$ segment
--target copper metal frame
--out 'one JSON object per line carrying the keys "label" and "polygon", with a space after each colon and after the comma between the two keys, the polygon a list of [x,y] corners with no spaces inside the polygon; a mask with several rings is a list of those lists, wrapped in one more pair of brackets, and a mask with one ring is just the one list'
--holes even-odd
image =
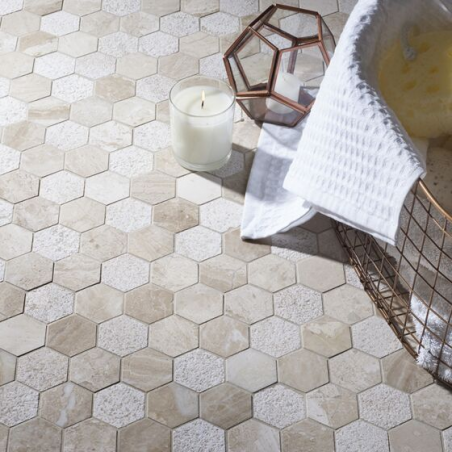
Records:
{"label": "copper metal frame", "polygon": [[[334,222],[337,235],[346,252],[350,262],[356,271],[366,291],[403,345],[413,357],[417,357],[421,351],[431,353],[431,340],[435,340],[434,367],[427,369],[437,379],[452,388],[452,383],[444,380],[441,376],[444,370],[452,370],[452,363],[446,359],[446,347],[450,351],[452,347],[452,300],[444,297],[444,288],[448,289],[452,288],[452,274],[445,272],[442,263],[452,263],[452,216],[442,208],[422,181],[419,181],[411,191],[410,202],[405,202],[404,209],[405,224],[400,227],[400,237],[396,248],[389,249],[389,245],[380,243],[370,235],[338,222]],[[414,314],[410,302],[413,294],[423,306],[426,317],[420,318]],[[434,297],[440,298],[441,302],[450,309],[448,314],[438,312],[433,301]],[[425,281],[422,265],[426,261],[432,269],[433,281]],[[442,328],[432,328],[428,318],[434,317]],[[430,295],[418,292],[419,283],[428,289]],[[437,260],[433,261],[427,248],[436,250]],[[412,232],[415,227],[423,239],[414,238]],[[413,260],[413,249],[418,257]],[[442,289],[438,289],[441,278]],[[396,249],[397,258],[393,257]],[[407,269],[411,277],[407,277]],[[443,333],[437,334],[440,329]]]}
{"label": "copper metal frame", "polygon": [[[270,122],[280,125],[294,126],[309,113],[314,101],[305,106],[283,96],[275,91],[276,79],[284,53],[291,52],[289,67],[295,68],[296,51],[304,48],[318,46],[326,65],[331,61],[325,46],[323,30],[328,28],[317,12],[295,7],[277,4],[269,7],[253,21],[244,30],[225,53],[223,58],[229,81],[235,92],[238,103],[250,118],[259,120],[245,105],[244,101],[268,98],[272,98],[280,103],[289,107],[298,115],[290,122],[281,115]],[[249,80],[238,55],[239,53],[253,37],[257,37],[273,51],[273,55],[268,82],[264,84],[252,85]],[[279,9],[314,16],[317,20],[318,35],[298,38],[268,22]],[[291,47],[280,50],[260,33],[263,28],[284,37],[292,43]],[[246,87],[246,91],[239,91],[229,59],[233,60]],[[335,46],[334,38],[331,32],[329,32]]]}

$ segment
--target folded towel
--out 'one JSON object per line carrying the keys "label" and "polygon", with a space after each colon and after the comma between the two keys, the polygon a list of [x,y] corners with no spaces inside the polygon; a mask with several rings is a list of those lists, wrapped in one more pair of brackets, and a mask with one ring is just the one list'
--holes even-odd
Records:
{"label": "folded towel", "polygon": [[306,123],[302,121],[296,128],[288,128],[267,124],[263,125],[247,187],[241,230],[241,237],[247,239],[254,239],[266,237],[282,232],[310,219],[315,213],[314,209],[302,199],[282,188],[283,182],[295,155],[302,131]]}
{"label": "folded towel", "polygon": [[[354,9],[346,25],[335,53],[324,79],[300,141],[297,154],[283,185],[288,190],[308,201],[317,210],[335,219],[369,233],[391,244],[395,244],[401,210],[405,199],[414,182],[425,175],[425,165],[411,140],[392,111],[381,97],[377,84],[378,64],[382,55],[395,40],[400,39],[401,31],[405,23],[416,23],[422,32],[440,28],[450,23],[450,14],[441,1],[407,0],[361,0]],[[443,1],[450,4],[450,0]]]}

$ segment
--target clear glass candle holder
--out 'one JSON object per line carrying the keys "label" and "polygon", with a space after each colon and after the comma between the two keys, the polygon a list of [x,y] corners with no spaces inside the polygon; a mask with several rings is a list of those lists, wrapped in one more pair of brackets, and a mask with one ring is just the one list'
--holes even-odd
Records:
{"label": "clear glass candle holder", "polygon": [[229,85],[222,81],[205,77],[199,76],[179,81],[170,91],[170,117],[173,153],[176,159],[180,165],[190,170],[199,171],[211,171],[219,168],[226,164],[231,154],[235,96],[233,91]]}

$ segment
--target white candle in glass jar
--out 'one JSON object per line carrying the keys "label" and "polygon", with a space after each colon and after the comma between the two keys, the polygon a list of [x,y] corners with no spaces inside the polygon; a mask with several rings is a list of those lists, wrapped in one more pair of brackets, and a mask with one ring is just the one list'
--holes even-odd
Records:
{"label": "white candle in glass jar", "polygon": [[[289,73],[280,73],[277,77],[275,85],[275,91],[279,94],[297,103],[298,103],[300,90],[303,84],[298,77],[293,74]],[[267,108],[275,113],[280,114],[285,114],[293,112],[293,109],[290,108],[273,99],[270,98],[266,100]]]}
{"label": "white candle in glass jar", "polygon": [[189,169],[199,171],[209,171],[223,166],[229,158],[231,152],[232,140],[234,95],[230,87],[223,82],[216,80],[200,77],[184,80],[174,87],[170,96],[171,104],[171,122],[172,144],[175,157],[181,165]]}

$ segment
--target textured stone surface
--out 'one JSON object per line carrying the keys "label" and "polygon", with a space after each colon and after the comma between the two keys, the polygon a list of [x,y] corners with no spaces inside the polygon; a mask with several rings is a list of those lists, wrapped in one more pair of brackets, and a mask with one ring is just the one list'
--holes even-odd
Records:
{"label": "textured stone surface", "polygon": [[123,427],[139,419],[144,417],[144,411],[145,397],[143,393],[132,388],[122,383],[118,383],[95,394],[93,408],[93,416],[101,420],[118,428]]}
{"label": "textured stone surface", "polygon": [[224,380],[224,361],[210,353],[200,349],[198,349],[175,359],[174,366],[174,381],[198,392],[201,392],[223,382]]}
{"label": "textured stone surface", "polygon": [[[264,0],[5,0],[0,1],[0,235],[0,451],[17,452],[217,451],[226,452],[387,452],[408,449],[437,452],[441,434],[445,452],[452,450],[449,392],[431,383],[433,378],[415,363],[371,305],[353,268],[346,264],[330,220],[319,214],[302,226],[260,241],[241,241],[240,225],[244,196],[261,129],[236,104],[231,157],[226,166],[208,173],[193,173],[180,166],[174,158],[171,138],[169,93],[176,82],[199,74],[225,79],[223,54],[242,30],[273,2]],[[337,38],[356,0],[284,0],[284,5],[319,10]],[[273,23],[293,30],[300,18],[290,10],[278,14]],[[411,403],[413,420],[400,421],[400,400]],[[394,402],[383,404],[382,386],[397,394]],[[403,422],[386,431],[381,421]],[[97,399],[95,411],[104,421],[93,417],[93,394]],[[303,420],[300,399],[307,401]]]}

